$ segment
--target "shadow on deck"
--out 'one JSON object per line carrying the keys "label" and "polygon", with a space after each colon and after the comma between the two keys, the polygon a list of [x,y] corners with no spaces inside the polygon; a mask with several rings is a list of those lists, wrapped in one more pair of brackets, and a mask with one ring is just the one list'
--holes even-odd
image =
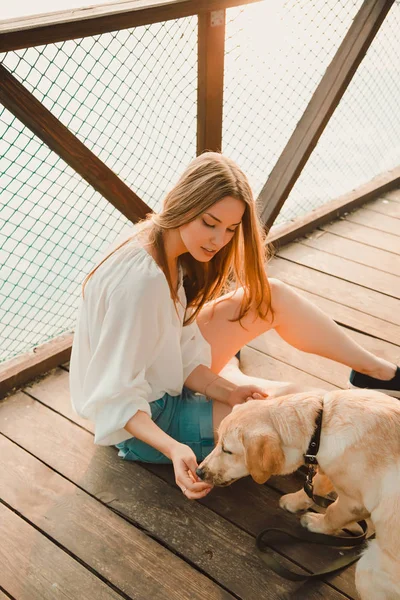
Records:
{"label": "shadow on deck", "polygon": [[[293,598],[300,600],[356,598],[353,566],[323,582],[301,584],[285,581],[267,569],[255,548],[255,535],[267,526],[300,528],[298,518],[278,509],[279,493],[297,490],[301,482],[301,474],[270,480],[268,485],[257,485],[249,478],[224,489],[215,489],[203,502],[188,502],[174,484],[171,466],[144,466],[119,460],[115,448],[94,447],[91,425],[74,414],[70,406],[67,367],[61,367],[0,403],[0,600],[52,600],[60,597],[73,600],[130,599],[218,599],[239,598],[244,600]],[[368,349],[392,361],[400,362],[400,191],[395,191],[279,250],[270,267],[270,274],[288,283],[332,316],[352,337]],[[250,374],[332,389],[345,387],[349,369],[325,359],[300,353],[271,333],[254,341],[242,354],[242,369]],[[276,557],[285,565],[313,572],[320,569],[337,556],[340,550],[291,542],[280,546]]]}

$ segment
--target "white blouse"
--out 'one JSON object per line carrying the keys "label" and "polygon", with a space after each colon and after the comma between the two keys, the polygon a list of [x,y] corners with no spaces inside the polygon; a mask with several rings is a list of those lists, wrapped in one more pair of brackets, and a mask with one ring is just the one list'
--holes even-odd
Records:
{"label": "white blouse", "polygon": [[103,445],[114,445],[132,437],[123,427],[139,409],[151,415],[149,403],[162,397],[166,392],[173,396],[179,395],[189,374],[200,364],[211,366],[211,348],[200,332],[196,322],[183,327],[187,301],[180,273],[179,300],[176,311],[165,275],[149,253],[133,241],[126,244],[109,257],[97,270],[87,282],[79,309],[70,362],[70,388],[73,407],[80,416],[91,420],[95,425],[95,443]]}

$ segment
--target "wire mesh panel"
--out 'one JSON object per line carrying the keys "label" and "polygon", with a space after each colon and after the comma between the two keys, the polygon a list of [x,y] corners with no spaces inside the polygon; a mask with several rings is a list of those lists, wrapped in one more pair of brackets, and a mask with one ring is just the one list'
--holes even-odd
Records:
{"label": "wire mesh panel", "polygon": [[[254,191],[258,195],[308,104],[312,95],[351,25],[353,19],[362,4],[362,0],[310,0],[276,0],[227,10],[227,25],[223,139],[223,151],[239,162],[249,176]],[[283,215],[286,220],[301,212],[310,210],[313,206],[306,194],[291,209],[286,201]]]}
{"label": "wire mesh panel", "polygon": [[400,3],[394,3],[350,84],[286,202],[279,216],[281,222],[304,213],[369,181],[375,176],[399,166],[400,160]]}
{"label": "wire mesh panel", "polygon": [[[177,175],[196,154],[197,55],[197,16],[88,38],[7,53],[1,61],[25,87],[152,208],[158,210],[163,197]],[[108,245],[128,222],[120,213],[4,108],[0,113],[2,196],[0,211],[0,263],[2,267],[0,297],[0,360],[5,360],[73,328],[81,283],[99,252]]]}

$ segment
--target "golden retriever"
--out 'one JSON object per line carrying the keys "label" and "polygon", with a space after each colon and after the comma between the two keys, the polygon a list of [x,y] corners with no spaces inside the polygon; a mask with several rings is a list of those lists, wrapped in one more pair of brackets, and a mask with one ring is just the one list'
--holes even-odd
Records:
{"label": "golden retriever", "polygon": [[[242,477],[250,474],[256,482],[263,483],[271,476],[291,473],[301,466],[315,427],[315,420],[319,409],[323,407],[321,442],[317,456],[319,472],[314,481],[314,494],[324,495],[334,488],[339,498],[322,514],[308,512],[301,517],[301,525],[314,532],[333,534],[356,521],[370,517],[376,530],[376,539],[370,543],[356,567],[356,586],[362,600],[400,600],[400,402],[382,393],[366,390],[344,390],[346,391],[300,393],[264,400],[253,400],[238,406],[220,423],[217,446],[199,466],[197,473],[202,480],[217,486],[225,486]],[[304,490],[281,497],[280,505],[293,513],[308,508],[312,503]]]}

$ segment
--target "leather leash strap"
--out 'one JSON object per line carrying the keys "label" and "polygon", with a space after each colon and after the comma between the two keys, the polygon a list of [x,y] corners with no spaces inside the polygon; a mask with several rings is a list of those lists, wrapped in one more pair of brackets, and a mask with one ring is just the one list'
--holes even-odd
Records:
{"label": "leather leash strap", "polygon": [[[364,548],[365,537],[367,528],[365,521],[361,521],[359,524],[364,533],[354,537],[330,536],[305,531],[302,537],[298,536],[287,530],[283,529],[268,528],[260,532],[256,539],[257,548],[264,554],[261,557],[268,567],[281,576],[289,580],[296,581],[302,581],[318,579],[336,572],[354,563],[359,559]],[[272,532],[285,535],[293,539],[339,547],[357,546],[344,555],[333,561],[328,568],[315,573],[306,573],[302,574],[291,570],[284,566],[274,558],[271,552],[272,549],[264,538],[266,534]]]}

